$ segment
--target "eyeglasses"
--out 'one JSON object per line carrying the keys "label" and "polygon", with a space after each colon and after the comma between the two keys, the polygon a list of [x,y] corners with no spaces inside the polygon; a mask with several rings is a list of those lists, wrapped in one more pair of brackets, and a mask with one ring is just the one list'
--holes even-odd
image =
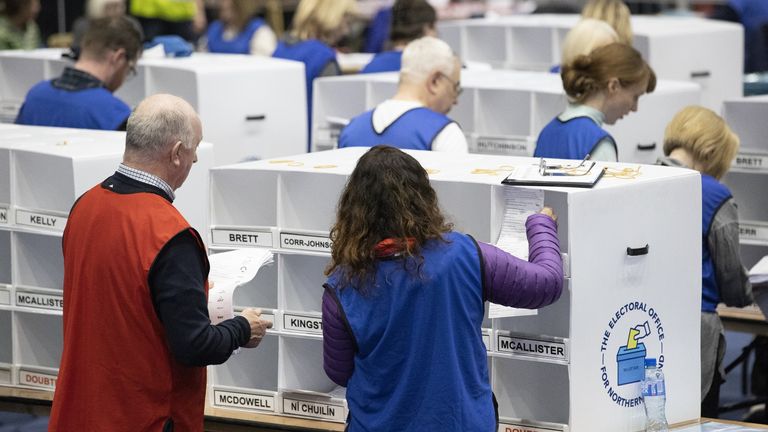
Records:
{"label": "eyeglasses", "polygon": [[539,167],[539,176],[556,176],[560,175],[575,176],[583,176],[588,174],[595,165],[594,161],[588,161],[591,154],[587,154],[578,165],[547,165],[545,158],[540,158]]}
{"label": "eyeglasses", "polygon": [[450,82],[453,86],[454,91],[457,97],[461,95],[463,91],[460,81],[455,81],[449,77],[449,76],[444,73],[440,72],[438,72],[440,76],[441,76]]}

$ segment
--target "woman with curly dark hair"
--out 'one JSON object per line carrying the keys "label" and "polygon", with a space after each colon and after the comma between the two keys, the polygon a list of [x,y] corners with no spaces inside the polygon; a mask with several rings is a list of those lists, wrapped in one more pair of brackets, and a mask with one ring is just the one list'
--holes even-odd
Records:
{"label": "woman with curly dark hair", "polygon": [[336,222],[331,231],[332,260],[326,272],[328,277],[323,298],[324,368],[330,379],[347,388],[349,431],[417,431],[432,430],[459,431],[495,431],[498,417],[489,382],[486,353],[481,334],[485,300],[514,307],[538,308],[555,302],[561,294],[563,278],[556,224],[550,208],[530,216],[526,223],[531,262],[518,259],[491,245],[477,242],[471,236],[454,231],[440,211],[436,194],[430,185],[427,173],[413,157],[394,147],[376,146],[362,156],[350,177],[338,203]]}

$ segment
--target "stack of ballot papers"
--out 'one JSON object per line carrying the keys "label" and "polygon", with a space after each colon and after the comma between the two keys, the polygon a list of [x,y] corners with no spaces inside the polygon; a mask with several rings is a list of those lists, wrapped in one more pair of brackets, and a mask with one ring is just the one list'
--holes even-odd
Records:
{"label": "stack of ballot papers", "polygon": [[209,256],[210,267],[209,282],[212,286],[209,291],[208,298],[208,309],[211,322],[215,324],[234,317],[233,295],[236,288],[254,279],[260,268],[273,262],[273,254],[269,249],[261,248],[245,248],[213,254]]}

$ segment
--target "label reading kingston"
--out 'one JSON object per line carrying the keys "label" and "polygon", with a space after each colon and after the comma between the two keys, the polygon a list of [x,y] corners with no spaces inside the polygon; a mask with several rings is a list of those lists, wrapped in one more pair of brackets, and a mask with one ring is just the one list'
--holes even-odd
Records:
{"label": "label reading kingston", "polygon": [[514,138],[488,137],[481,136],[477,138],[476,145],[478,153],[487,153],[509,155],[529,156],[528,143],[525,139]]}
{"label": "label reading kingston", "polygon": [[57,375],[21,370],[19,370],[19,385],[29,386],[52,390],[56,387]]}
{"label": "label reading kingston", "polygon": [[16,306],[20,306],[53,310],[63,310],[63,297],[60,295],[53,295],[25,292],[16,292]]}
{"label": "label reading kingston", "polygon": [[211,229],[213,244],[219,245],[240,246],[263,247],[273,247],[272,234],[268,231],[243,231],[239,230]]}
{"label": "label reading kingston", "polygon": [[322,334],[322,317],[317,317],[287,313],[283,313],[283,326],[284,330],[301,331],[299,332],[315,333]]}
{"label": "label reading kingston", "polygon": [[298,249],[323,252],[330,252],[332,243],[328,237],[286,233],[280,233],[280,247],[286,249]]}
{"label": "label reading kingston", "polygon": [[275,412],[276,401],[274,395],[267,395],[251,393],[228,391],[214,389],[214,406],[227,407],[258,411]]}
{"label": "label reading kingston", "polygon": [[63,231],[67,221],[66,217],[59,216],[43,213],[33,212],[22,210],[16,210],[16,224],[21,225],[30,226],[38,228],[42,228],[50,230]]}
{"label": "label reading kingston", "polygon": [[752,240],[757,240],[768,241],[768,226],[739,222],[739,235],[741,239]]}
{"label": "label reading kingston", "polygon": [[768,156],[763,155],[749,154],[738,154],[733,163],[734,168],[752,169],[759,170],[768,170]]}
{"label": "label reading kingston", "polygon": [[8,208],[6,207],[0,207],[0,224],[8,224]]}
{"label": "label reading kingston", "polygon": [[345,420],[344,406],[338,405],[293,399],[283,397],[283,413],[307,417],[316,418],[340,422]]}
{"label": "label reading kingston", "polygon": [[498,432],[562,432],[562,429],[559,429],[546,427],[522,425],[511,423],[499,423]]}
{"label": "label reading kingston", "polygon": [[562,361],[568,361],[568,355],[565,342],[548,341],[514,336],[498,335],[497,342],[497,351],[504,352],[524,356],[557,360]]}

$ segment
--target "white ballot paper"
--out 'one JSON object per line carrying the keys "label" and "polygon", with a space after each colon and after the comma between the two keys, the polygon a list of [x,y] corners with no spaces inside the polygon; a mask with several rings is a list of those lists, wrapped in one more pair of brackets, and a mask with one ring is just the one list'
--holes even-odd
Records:
{"label": "white ballot paper", "polygon": [[[529,215],[539,212],[543,208],[544,196],[544,191],[540,189],[532,189],[508,186],[504,188],[505,200],[505,212],[501,231],[495,246],[521,259],[528,259],[528,244],[525,223]],[[489,303],[489,318],[500,318],[504,317],[536,315],[537,309],[520,309]]]}
{"label": "white ballot paper", "polygon": [[748,274],[750,282],[755,285],[762,284],[768,282],[768,255],[766,255],[757,263],[750,269]]}
{"label": "white ballot paper", "polygon": [[213,285],[208,294],[208,306],[209,314],[212,324],[216,324],[220,322],[234,317],[233,295],[236,288],[252,280],[260,268],[273,262],[273,254],[269,249],[261,248],[245,248],[213,254],[209,256],[210,267],[209,280]]}

